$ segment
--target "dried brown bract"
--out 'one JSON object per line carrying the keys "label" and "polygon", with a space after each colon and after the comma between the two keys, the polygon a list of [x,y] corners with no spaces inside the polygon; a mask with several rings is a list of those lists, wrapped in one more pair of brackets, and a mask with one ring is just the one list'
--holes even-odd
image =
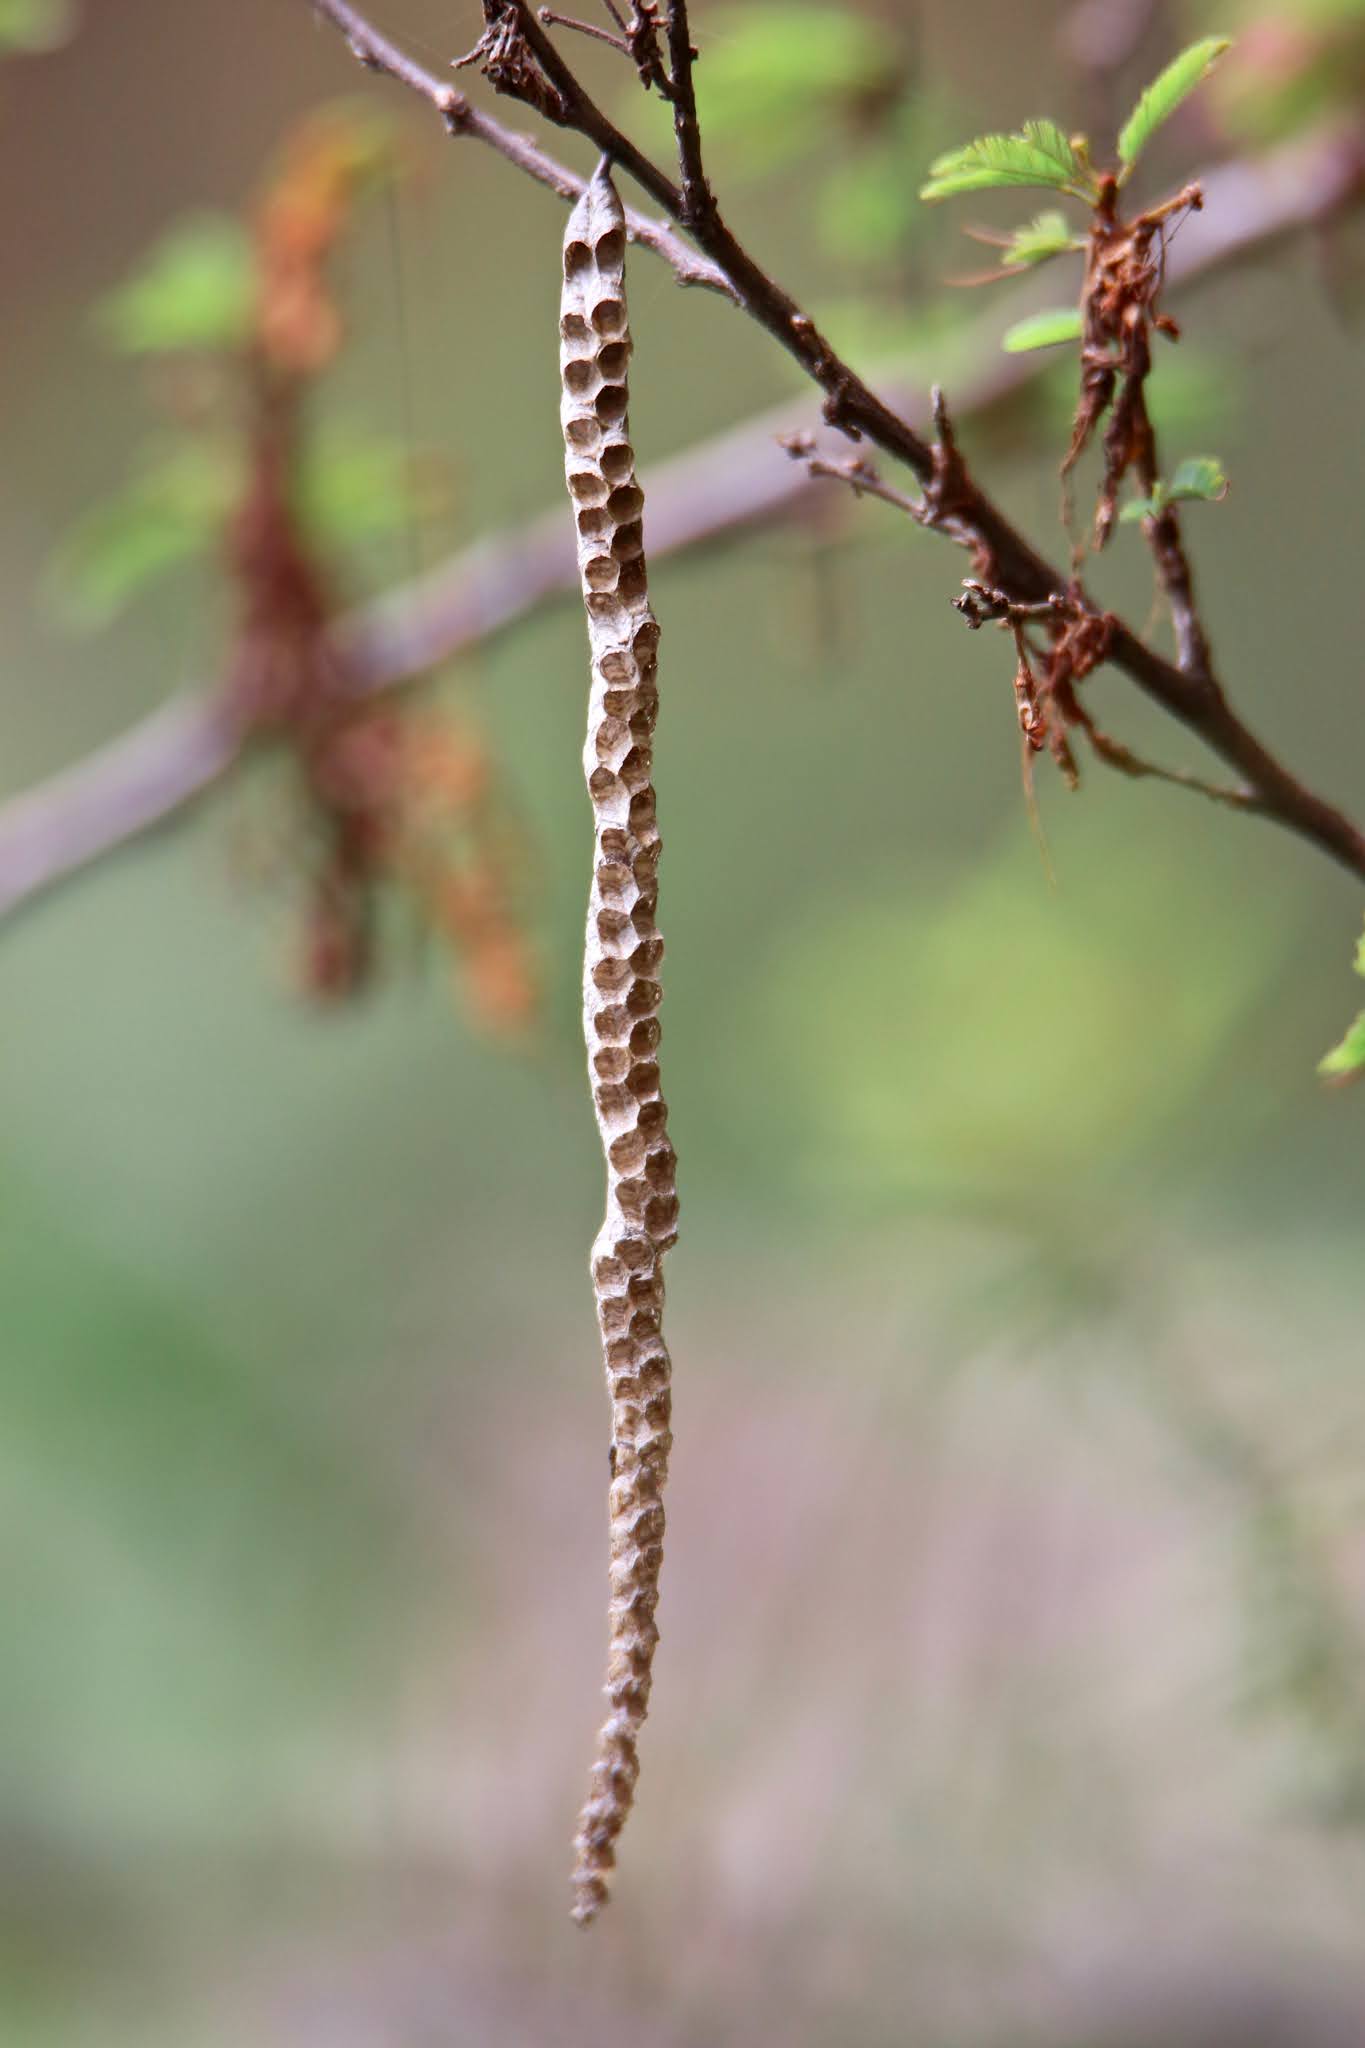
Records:
{"label": "dried brown bract", "polygon": [[1103,440],[1104,468],[1093,528],[1095,546],[1102,549],[1112,533],[1121,483],[1133,471],[1144,494],[1156,488],[1157,472],[1154,437],[1145,399],[1145,383],[1151,369],[1151,337],[1153,328],[1176,340],[1179,329],[1159,308],[1167,235],[1180,218],[1202,207],[1202,190],[1193,183],[1159,206],[1126,222],[1118,214],[1119,181],[1111,175],[1103,180],[1089,231],[1082,299],[1081,386],[1071,439],[1060,473],[1067,478],[1112,405]]}

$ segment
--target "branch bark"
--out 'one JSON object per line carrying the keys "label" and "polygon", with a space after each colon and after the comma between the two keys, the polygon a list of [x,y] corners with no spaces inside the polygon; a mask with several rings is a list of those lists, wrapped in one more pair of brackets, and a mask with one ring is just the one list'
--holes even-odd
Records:
{"label": "branch bark", "polygon": [[[346,0],[308,0],[311,6],[340,30],[354,56],[365,68],[388,76],[432,104],[453,137],[468,136],[482,142],[570,205],[582,194],[586,181],[473,105],[465,95],[412,60]],[[694,252],[662,222],[626,208],[627,231],[631,240],[649,248],[671,266],[680,284],[706,288],[732,299],[737,295],[719,266]]]}
{"label": "branch bark", "polygon": [[[176,818],[234,767],[248,739],[225,713],[216,691],[175,697],[117,741],[0,807],[0,917],[11,914],[142,834]],[[365,695],[400,685],[509,628],[538,607],[575,587],[572,539],[557,509],[518,531],[491,536],[340,623],[347,674]],[[1203,173],[1206,210],[1185,227],[1170,253],[1168,277],[1173,288],[1205,280],[1229,264],[1253,258],[1349,204],[1362,189],[1361,148],[1355,133],[1336,133],[1289,145],[1251,165],[1231,164]],[[649,474],[651,558],[682,552],[800,513],[822,487],[781,451],[779,440],[810,429],[810,406],[799,402],[773,409],[654,468]],[[1012,293],[954,342],[954,353],[963,365],[955,402],[959,419],[999,402],[1038,376],[1047,359],[999,352],[998,335],[1027,307]],[[924,419],[923,380],[902,368],[888,373],[888,401],[913,419]],[[380,67],[437,104],[448,89],[396,53]],[[584,182],[533,150],[539,169],[522,165],[565,199],[577,194]],[[637,227],[638,236],[677,271],[672,244],[693,260],[668,230],[651,239]],[[340,27],[353,11],[334,0],[317,2]],[[1365,864],[1328,847],[1352,872],[1365,873]],[[361,42],[365,57],[388,47]],[[454,130],[488,140],[482,127]],[[831,454],[848,445],[827,435]]]}
{"label": "branch bark", "polygon": [[[792,354],[826,395],[824,418],[855,438],[862,434],[905,465],[927,486],[934,486],[939,472],[935,449],[858,377],[786,291],[762,269],[730,230],[713,200],[694,214],[686,195],[631,143],[591,99],[525,0],[502,0],[498,17],[514,27],[554,92],[556,122],[582,134],[636,179],[728,279],[742,308]],[[1242,723],[1210,669],[1186,671],[1145,644],[1131,628],[1119,622],[1110,638],[1108,660],[1165,710],[1195,732],[1208,748],[1241,774],[1260,811],[1310,841],[1365,879],[1365,835],[1348,817],[1307,788]],[[957,538],[967,536],[979,558],[989,562],[994,580],[1017,601],[1033,602],[1066,590],[1072,578],[1048,564],[959,463],[954,465],[952,516],[943,523]],[[679,136],[685,174],[700,172],[700,148],[683,123]],[[311,0],[335,16],[337,9],[359,20],[342,0]],[[684,0],[674,0],[674,19],[681,18],[683,45],[687,42]],[[1354,142],[1356,184],[1361,176],[1359,137]],[[517,83],[499,78],[502,89],[516,93]],[[690,58],[683,71],[690,84]]]}

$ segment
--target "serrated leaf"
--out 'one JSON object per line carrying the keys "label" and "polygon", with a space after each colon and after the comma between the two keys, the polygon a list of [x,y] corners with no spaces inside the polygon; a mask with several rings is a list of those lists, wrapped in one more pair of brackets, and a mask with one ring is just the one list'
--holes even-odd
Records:
{"label": "serrated leaf", "polygon": [[39,55],[55,50],[68,40],[75,30],[77,18],[72,0],[0,0],[0,55]]}
{"label": "serrated leaf", "polygon": [[1195,457],[1182,460],[1170,480],[1166,493],[1168,502],[1191,500],[1219,501],[1226,496],[1229,487],[1228,480],[1217,457]]}
{"label": "serrated leaf", "polygon": [[244,228],[229,216],[206,214],[183,221],[160,240],[133,276],[98,304],[95,316],[99,327],[114,348],[129,354],[240,347],[248,333],[252,290],[251,250]]}
{"label": "serrated leaf", "polygon": [[216,541],[232,501],[235,485],[233,464],[225,451],[182,441],[154,453],[121,493],[90,508],[63,539],[50,560],[45,581],[46,596],[53,614],[72,631],[91,632],[107,626],[133,599],[171,569],[201,553]]}
{"label": "serrated leaf", "polygon": [[1126,172],[1131,170],[1152,136],[1203,81],[1230,45],[1231,38],[1208,37],[1188,47],[1144,91],[1118,138],[1119,155]]}
{"label": "serrated leaf", "polygon": [[1030,267],[1059,254],[1081,249],[1085,244],[1073,232],[1065,216],[1058,210],[1048,210],[1038,215],[1025,226],[1016,231],[1002,252],[1001,261],[1008,268]]}
{"label": "serrated leaf", "polygon": [[921,188],[920,199],[932,201],[966,192],[1003,187],[1045,186],[1089,198],[1096,190],[1096,181],[1087,159],[1056,124],[1046,119],[1027,122],[1020,133],[987,135],[938,157],[931,165],[929,182]]}
{"label": "serrated leaf", "polygon": [[1079,307],[1046,309],[1028,316],[1011,326],[1002,337],[1001,347],[1007,352],[1018,353],[1079,340],[1082,330],[1082,317]]}
{"label": "serrated leaf", "polygon": [[777,4],[760,3],[727,11],[707,41],[705,62],[698,66],[696,86],[703,132],[742,173],[757,174],[798,160],[818,149],[833,124],[856,123],[865,132],[871,116],[894,105],[907,76],[904,50],[898,39],[862,12],[837,6]]}
{"label": "serrated leaf", "polygon": [[1164,486],[1158,483],[1156,490],[1150,495],[1130,500],[1124,503],[1119,514],[1120,524],[1135,524],[1146,518],[1158,516],[1168,502]]}

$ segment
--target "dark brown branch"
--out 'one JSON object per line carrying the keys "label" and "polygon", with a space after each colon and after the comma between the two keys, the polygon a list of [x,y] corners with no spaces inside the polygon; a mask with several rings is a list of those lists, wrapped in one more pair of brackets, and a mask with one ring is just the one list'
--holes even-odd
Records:
{"label": "dark brown branch", "polygon": [[675,132],[682,188],[683,224],[695,231],[715,213],[716,203],[705,175],[692,69],[697,53],[691,43],[686,0],[667,0],[666,29]]}
{"label": "dark brown branch", "polygon": [[[246,741],[213,692],[174,698],[116,741],[0,807],[0,917],[11,914],[64,880],[181,813],[232,770]],[[572,544],[557,509],[521,531],[490,537],[346,621],[340,629],[347,673],[365,694],[399,685],[507,628],[576,582]],[[1202,174],[1208,206],[1171,251],[1167,281],[1173,285],[1206,279],[1233,261],[1255,256],[1350,203],[1361,187],[1361,159],[1355,136],[1338,132],[1287,145],[1251,166],[1234,163]],[[807,407],[788,403],[657,466],[650,478],[650,553],[655,558],[795,514],[822,486],[777,452],[776,441],[808,428]],[[1043,355],[999,353],[998,334],[1027,308],[1027,288],[987,314],[955,344],[973,370],[958,386],[960,416],[996,404],[1038,377],[1049,364]],[[551,176],[524,165],[564,197],[579,191],[581,181],[532,151]],[[887,395],[913,419],[923,398],[908,381]],[[438,107],[447,88],[419,72],[419,90]],[[672,264],[671,235],[647,244]],[[482,127],[460,131],[491,139]]]}
{"label": "dark brown branch", "polygon": [[[744,249],[715,208],[686,224],[683,195],[601,112],[568,67],[524,0],[506,0],[506,7],[562,101],[561,125],[575,127],[635,177],[677,223],[690,225],[695,241],[729,279],[743,308],[793,355],[826,393],[825,418],[855,438],[861,433],[908,466],[927,487],[936,481],[935,451],[853,372],[794,301]],[[1239,720],[1211,673],[1187,673],[1143,643],[1133,631],[1116,620],[1107,658],[1242,776],[1262,812],[1319,847],[1358,876],[1365,877],[1365,835],[1350,819],[1300,783]],[[1069,580],[1042,557],[965,471],[958,479],[950,530],[969,535],[974,554],[1017,601],[1035,601],[1067,589]],[[1362,167],[1357,143],[1354,181],[1359,188]]]}
{"label": "dark brown branch", "polygon": [[[309,0],[311,6],[340,30],[357,60],[370,70],[385,74],[431,103],[452,135],[472,137],[495,149],[506,160],[571,204],[580,196],[586,182],[540,150],[524,136],[517,135],[472,105],[465,95],[421,67],[371,25],[347,0]],[[672,230],[657,220],[627,209],[627,227],[632,240],[653,250],[667,262],[681,283],[706,288],[734,299],[734,289],[719,268],[687,247]]]}
{"label": "dark brown branch", "polygon": [[[1170,609],[1180,669],[1190,676],[1207,679],[1212,676],[1212,653],[1195,598],[1192,569],[1183,542],[1179,517],[1173,506],[1166,506],[1154,517],[1143,522],[1161,586]],[[1149,493],[1155,488],[1155,483],[1143,485]],[[1155,436],[1151,446],[1155,458]]]}

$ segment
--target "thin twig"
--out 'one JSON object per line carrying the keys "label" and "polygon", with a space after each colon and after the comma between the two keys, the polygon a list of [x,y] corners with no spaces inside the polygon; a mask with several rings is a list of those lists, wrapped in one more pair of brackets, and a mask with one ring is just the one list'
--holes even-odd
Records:
{"label": "thin twig", "polygon": [[[516,167],[572,205],[580,195],[586,181],[557,162],[523,136],[514,133],[476,107],[463,94],[413,61],[345,0],[308,0],[308,4],[340,30],[356,59],[368,69],[384,74],[432,103],[451,135],[471,137],[488,145]],[[712,290],[733,299],[736,292],[718,267],[686,246],[670,228],[646,215],[627,208],[627,230],[632,240],[651,249],[670,265],[681,284]]]}
{"label": "thin twig", "polygon": [[607,45],[622,55],[629,56],[629,46],[624,35],[616,35],[598,25],[559,13],[547,6],[540,6],[538,10],[538,17],[546,27],[562,27]]}
{"label": "thin twig", "polygon": [[920,523],[927,523],[925,503],[887,485],[873,465],[863,456],[853,455],[834,460],[820,454],[813,435],[803,432],[779,437],[779,443],[793,459],[804,464],[807,474],[813,479],[825,479],[842,482],[851,489],[855,497],[872,496],[905,513]]}
{"label": "thin twig", "polygon": [[691,42],[686,0],[667,0],[666,28],[675,134],[682,187],[682,222],[695,232],[715,211],[716,203],[705,175],[692,69],[697,53]]}
{"label": "thin twig", "polygon": [[[246,741],[213,693],[185,690],[110,744],[0,807],[0,917],[9,915],[144,833],[176,818],[232,770]],[[573,551],[557,508],[523,529],[487,538],[343,622],[339,629],[350,679],[365,694],[400,685],[506,629],[574,585]],[[1361,145],[1345,130],[1286,145],[1251,166],[1234,163],[1201,174],[1207,206],[1170,254],[1168,283],[1203,281],[1231,263],[1256,255],[1351,203],[1361,189]],[[795,514],[822,486],[781,456],[774,443],[808,426],[808,408],[798,402],[771,410],[661,464],[650,475],[650,553],[657,559]],[[960,418],[1000,402],[1049,367],[1043,355],[1000,353],[998,335],[1021,311],[1027,288],[954,338],[954,354],[964,366],[956,398]],[[382,38],[361,46],[383,68],[438,105],[449,88],[401,60],[390,66]],[[583,182],[524,145],[535,163],[509,158],[568,199]],[[888,390],[889,402],[915,419],[923,402],[918,376]],[[664,230],[641,238],[675,269],[674,237]],[[1365,873],[1365,864],[1321,835],[1308,834],[1351,871]],[[464,131],[489,141],[503,130],[482,120]],[[334,0],[317,0],[340,26],[351,11]]]}
{"label": "thin twig", "polygon": [[[626,139],[589,96],[523,0],[507,0],[506,8],[562,102],[557,120],[587,136],[635,178],[675,221],[689,226],[699,246],[731,281],[741,306],[791,353],[827,395],[824,416],[856,439],[861,434],[907,465],[927,486],[934,483],[938,468],[934,449],[860,379],[794,301],[743,248],[715,207],[695,222],[685,223],[682,192]],[[1212,673],[1187,673],[1144,643],[1131,628],[1115,620],[1106,658],[1238,772],[1257,796],[1265,814],[1308,840],[1359,876],[1365,877],[1365,835],[1350,819],[1306,787],[1266,749],[1233,711]],[[1068,588],[1071,579],[1048,564],[964,470],[958,481],[949,531],[969,535],[974,554],[990,562],[994,579],[1021,601],[1035,601]],[[1362,174],[1357,141],[1354,182],[1358,190]]]}

